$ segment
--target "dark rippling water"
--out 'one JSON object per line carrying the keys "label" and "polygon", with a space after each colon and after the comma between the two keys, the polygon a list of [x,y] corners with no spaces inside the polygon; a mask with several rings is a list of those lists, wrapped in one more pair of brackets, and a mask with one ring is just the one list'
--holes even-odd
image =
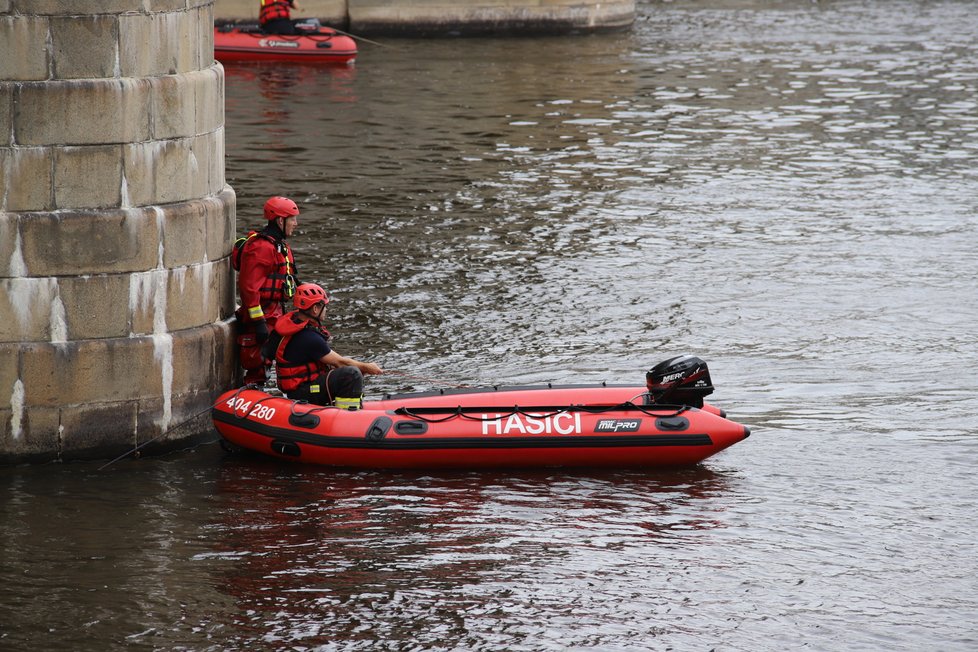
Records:
{"label": "dark rippling water", "polygon": [[239,199],[239,228],[255,225],[263,198],[280,192],[298,199],[303,211],[295,244],[303,278],[328,285],[338,350],[408,374],[369,380],[368,394],[460,383],[637,381],[649,365],[680,352],[694,352],[709,361],[717,389],[712,399],[753,430],[753,437],[688,471],[391,474],[298,468],[228,457],[214,444],[163,458],[100,464],[1,469],[0,649],[75,650],[978,650],[976,423],[978,178],[978,13],[972,1],[729,2],[641,3],[639,18],[630,34],[546,39],[391,41],[386,48],[366,44],[350,69],[227,67],[227,173]]}

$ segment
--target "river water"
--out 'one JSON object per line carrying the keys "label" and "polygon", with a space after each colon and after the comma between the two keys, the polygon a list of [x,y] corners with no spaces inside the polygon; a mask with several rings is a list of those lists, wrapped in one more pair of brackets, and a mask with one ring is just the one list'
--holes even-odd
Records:
{"label": "river water", "polygon": [[754,435],[696,468],[684,471],[428,473],[339,472],[236,458],[213,443],[159,458],[0,469],[0,650],[978,650],[977,474],[978,212],[978,14],[972,2],[918,0],[790,2],[734,0],[640,4],[635,28],[626,34],[540,39],[397,41],[365,45],[351,68],[227,66],[227,174],[239,197],[239,230],[258,224],[260,204],[271,193],[293,196],[303,208],[295,244],[301,277],[328,286],[337,349],[400,373],[368,380],[367,394],[477,383],[640,381],[646,367],[688,351],[708,360],[717,390],[711,398]]}

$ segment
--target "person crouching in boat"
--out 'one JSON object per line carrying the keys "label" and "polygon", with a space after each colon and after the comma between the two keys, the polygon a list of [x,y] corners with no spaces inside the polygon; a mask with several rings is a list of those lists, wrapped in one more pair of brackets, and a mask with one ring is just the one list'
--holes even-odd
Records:
{"label": "person crouching in boat", "polygon": [[268,34],[279,34],[294,35],[299,33],[294,23],[291,19],[290,9],[298,9],[295,0],[260,0],[259,23],[262,31]]}
{"label": "person crouching in boat", "polygon": [[266,356],[275,360],[277,371],[278,386],[290,399],[301,400],[318,405],[332,405],[346,409],[358,409],[362,406],[363,374],[378,375],[384,373],[378,365],[342,356],[331,348],[329,334],[322,324],[329,298],[322,286],[310,282],[298,286],[293,297],[295,309],[278,319],[264,349]]}

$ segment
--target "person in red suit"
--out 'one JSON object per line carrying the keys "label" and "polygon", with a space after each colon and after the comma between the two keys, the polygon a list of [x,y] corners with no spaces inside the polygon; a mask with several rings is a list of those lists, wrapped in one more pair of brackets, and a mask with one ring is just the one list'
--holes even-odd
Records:
{"label": "person in red suit", "polygon": [[285,197],[276,196],[267,200],[264,206],[264,215],[268,225],[260,231],[253,231],[236,242],[232,254],[232,264],[238,272],[238,286],[240,306],[237,310],[239,358],[245,373],[244,384],[263,384],[267,379],[268,364],[261,354],[261,349],[276,321],[284,312],[284,306],[292,297],[297,285],[295,261],[292,250],[286,241],[295,231],[298,221],[299,209],[294,201]]}
{"label": "person in red suit", "polygon": [[259,24],[263,32],[267,34],[282,34],[293,35],[298,33],[294,23],[291,19],[290,9],[297,8],[295,0],[260,0],[259,19]]}

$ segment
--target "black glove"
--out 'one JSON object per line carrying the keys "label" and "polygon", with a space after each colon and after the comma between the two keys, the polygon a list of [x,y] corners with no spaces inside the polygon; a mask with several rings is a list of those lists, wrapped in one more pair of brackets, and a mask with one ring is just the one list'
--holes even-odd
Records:
{"label": "black glove", "polygon": [[265,320],[263,320],[254,322],[254,331],[257,343],[260,344],[264,343],[269,337],[269,330]]}

